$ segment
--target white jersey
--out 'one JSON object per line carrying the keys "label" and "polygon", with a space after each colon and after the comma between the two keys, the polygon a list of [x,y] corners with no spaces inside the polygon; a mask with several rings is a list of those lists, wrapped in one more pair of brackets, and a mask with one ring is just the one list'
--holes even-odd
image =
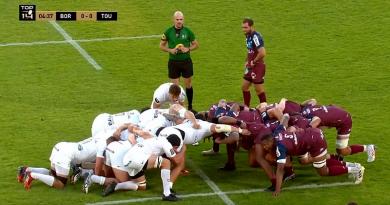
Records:
{"label": "white jersey", "polygon": [[92,138],[89,138],[82,141],[76,143],[72,142],[61,142],[56,144],[53,148],[52,153],[50,157],[50,161],[54,164],[59,164],[61,167],[66,168],[70,168],[71,163],[72,164],[80,164],[84,162],[93,162],[95,161],[96,153],[96,146]]}
{"label": "white jersey", "polygon": [[149,109],[142,113],[141,112],[139,127],[140,125],[140,128],[146,131],[148,131],[152,134],[155,135],[156,131],[161,127],[167,127],[175,125],[176,124],[172,121],[171,121],[164,117],[162,113],[167,113],[170,111],[167,109]]}
{"label": "white jersey", "polygon": [[193,128],[192,125],[193,125],[191,121],[190,120],[186,120],[181,124],[173,126],[173,128],[176,128],[184,132],[185,133],[183,141],[184,141],[184,144],[193,144],[200,141],[204,138],[208,136],[212,135],[211,129],[211,125],[213,125],[213,123],[201,120],[197,120],[197,121],[200,125],[200,128],[198,129]]}
{"label": "white jersey", "polygon": [[[169,90],[170,86],[174,83],[163,83],[165,84],[161,84],[154,92],[153,99],[151,106],[152,109],[153,107],[153,102],[161,104],[168,103],[170,102],[169,95]],[[184,90],[180,85],[181,90],[181,94],[179,96],[178,101],[180,102],[184,102],[186,95]]]}
{"label": "white jersey", "polygon": [[123,159],[123,164],[130,176],[134,176],[142,170],[147,164],[149,158],[153,155],[160,156],[164,154],[168,157],[174,157],[176,154],[172,146],[166,138],[160,137],[155,137],[146,139],[141,143],[134,145],[125,155]]}
{"label": "white jersey", "polygon": [[[111,128],[107,130],[103,130],[96,134],[93,138],[94,141],[96,145],[97,149],[96,153],[96,157],[103,158],[104,158],[104,152],[107,146],[106,140],[113,135],[113,134],[116,130],[116,128],[115,127],[111,127]],[[120,140],[125,141],[129,140],[128,139],[129,133],[127,129],[123,131],[122,131],[120,136]]]}
{"label": "white jersey", "polygon": [[103,113],[98,115],[94,120],[92,125],[91,132],[93,137],[97,134],[103,131],[107,131],[113,129],[115,129],[122,125],[126,123],[130,123],[137,124],[139,123],[140,114],[138,110],[130,110],[130,111],[114,114]]}
{"label": "white jersey", "polygon": [[124,168],[123,164],[123,160],[124,156],[130,149],[133,145],[127,140],[125,141],[115,141],[109,144],[106,149],[106,157],[105,164],[110,167],[124,171],[128,171]]}

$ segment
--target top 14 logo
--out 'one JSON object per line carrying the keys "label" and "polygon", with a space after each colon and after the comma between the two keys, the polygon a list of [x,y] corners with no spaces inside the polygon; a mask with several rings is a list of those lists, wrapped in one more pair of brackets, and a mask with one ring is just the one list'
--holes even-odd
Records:
{"label": "top 14 logo", "polygon": [[24,21],[35,21],[36,10],[36,6],[34,5],[19,5],[19,20]]}

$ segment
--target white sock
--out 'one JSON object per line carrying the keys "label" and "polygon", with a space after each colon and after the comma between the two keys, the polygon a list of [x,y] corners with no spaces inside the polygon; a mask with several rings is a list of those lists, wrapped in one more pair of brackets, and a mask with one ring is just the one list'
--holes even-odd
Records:
{"label": "white sock", "polygon": [[164,196],[169,196],[171,194],[170,189],[170,170],[168,169],[161,169],[161,176],[163,187],[163,192]]}
{"label": "white sock", "polygon": [[44,168],[39,168],[29,167],[25,170],[28,172],[41,173],[39,174],[49,175],[50,173],[50,171],[48,169]]}
{"label": "white sock", "polygon": [[106,178],[102,176],[92,175],[91,177],[91,181],[95,183],[97,183],[101,185],[104,185],[105,179]]}
{"label": "white sock", "polygon": [[115,188],[115,191],[120,190],[132,190],[136,191],[138,189],[138,185],[135,183],[131,181],[125,181],[127,182],[118,183]]}
{"label": "white sock", "polygon": [[84,176],[85,173],[92,172],[93,174],[93,170],[91,169],[83,169],[82,167],[81,172],[81,176]]}
{"label": "white sock", "polygon": [[173,182],[169,182],[170,189],[174,188],[173,187]]}
{"label": "white sock", "polygon": [[55,178],[53,176],[37,173],[31,172],[31,174],[30,174],[32,178],[37,180],[41,181],[49,186],[53,186],[53,185]]}

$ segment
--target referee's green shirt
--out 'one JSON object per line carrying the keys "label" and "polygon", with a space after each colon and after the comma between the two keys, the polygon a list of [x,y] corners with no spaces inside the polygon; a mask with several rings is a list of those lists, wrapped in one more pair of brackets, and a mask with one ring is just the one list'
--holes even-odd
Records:
{"label": "referee's green shirt", "polygon": [[[186,47],[189,48],[191,44],[191,42],[195,40],[195,36],[193,32],[188,28],[183,26],[181,29],[177,29],[173,26],[172,26],[165,31],[162,37],[162,40],[168,41],[168,46],[170,49],[175,48],[178,44],[182,44]],[[169,53],[169,59],[173,60],[182,61],[189,59],[190,59],[190,52],[184,53],[180,53],[180,51],[175,55]]]}

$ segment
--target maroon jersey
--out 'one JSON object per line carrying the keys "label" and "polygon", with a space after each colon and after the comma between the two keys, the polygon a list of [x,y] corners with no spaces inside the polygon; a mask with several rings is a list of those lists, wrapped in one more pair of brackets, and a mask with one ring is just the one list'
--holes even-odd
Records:
{"label": "maroon jersey", "polygon": [[260,123],[264,122],[262,120],[262,118],[258,110],[254,110],[252,109],[250,110],[243,110],[238,113],[239,114],[234,117],[238,120],[240,120],[246,123],[255,122]]}
{"label": "maroon jersey", "polygon": [[346,111],[339,107],[331,105],[329,106],[320,106],[316,105],[318,106],[307,106],[302,112],[302,114],[306,117],[311,118],[315,116],[321,119],[321,122],[319,126],[334,127],[338,130],[338,134],[341,135],[346,135],[350,133],[351,132],[352,124],[352,120],[350,114]]}
{"label": "maroon jersey", "polygon": [[296,126],[296,127],[304,129],[309,128],[310,122],[310,120],[306,118],[301,115],[293,115],[292,117],[291,115],[288,123],[289,126]]}
{"label": "maroon jersey", "polygon": [[300,156],[309,153],[312,157],[316,157],[321,155],[326,154],[327,148],[326,140],[324,138],[323,134],[321,130],[317,128],[308,128],[294,133],[285,131],[280,132],[276,137],[275,135],[276,143],[276,154],[278,163],[286,163],[286,156]]}
{"label": "maroon jersey", "polygon": [[298,113],[302,113],[301,112],[304,106],[298,103],[288,100],[285,103],[285,107],[283,111],[283,114],[288,113],[289,115],[293,115]]}

